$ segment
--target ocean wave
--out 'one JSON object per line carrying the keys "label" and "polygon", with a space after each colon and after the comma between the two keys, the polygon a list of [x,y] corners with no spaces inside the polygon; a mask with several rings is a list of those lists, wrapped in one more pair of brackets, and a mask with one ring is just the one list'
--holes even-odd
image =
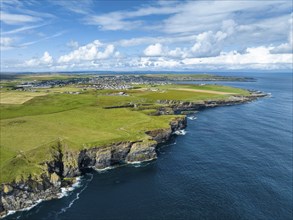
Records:
{"label": "ocean wave", "polygon": [[70,194],[67,194],[77,188],[81,187],[81,177],[76,177],[76,182],[69,187],[63,187],[61,188],[61,192],[59,193],[58,198],[59,199],[65,196],[67,196]]}
{"label": "ocean wave", "polygon": [[[76,181],[72,186],[68,187],[63,187],[61,188],[61,192],[59,193],[57,198],[59,199],[65,196],[66,196],[70,195],[68,193],[81,186],[81,178],[77,176]],[[39,199],[33,205],[26,208],[21,209],[17,210],[9,210],[5,216],[4,216],[0,218],[4,218],[8,216],[9,215],[15,214],[17,212],[28,211],[30,210],[45,200]]]}
{"label": "ocean wave", "polygon": [[[69,203],[69,205],[64,208],[63,208],[56,214],[57,216],[61,214],[66,212],[69,208],[71,208],[75,201],[76,201],[81,197],[79,197],[82,192],[88,187],[89,182],[91,182],[93,178],[93,174],[86,174],[91,176],[90,179],[87,180],[88,183],[79,191],[81,192],[76,193],[76,195],[74,199]],[[72,187],[73,189],[75,188],[73,187]],[[80,186],[79,184],[78,186]]]}
{"label": "ocean wave", "polygon": [[26,208],[21,209],[17,210],[9,210],[6,215],[5,214],[2,218],[1,216],[1,219],[13,214],[15,214],[17,212],[28,211],[30,210],[39,204],[43,201],[45,200],[40,199],[36,201],[33,205]]}

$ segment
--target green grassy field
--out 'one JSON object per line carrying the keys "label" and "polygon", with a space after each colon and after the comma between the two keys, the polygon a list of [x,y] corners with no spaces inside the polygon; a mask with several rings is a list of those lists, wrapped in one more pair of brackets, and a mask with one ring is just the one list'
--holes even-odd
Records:
{"label": "green grassy field", "polygon": [[[10,102],[0,102],[0,124],[1,128],[0,155],[0,164],[1,174],[0,183],[11,181],[15,179],[26,178],[31,175],[36,175],[42,172],[42,168],[39,164],[48,159],[49,151],[51,146],[57,143],[57,140],[62,140],[66,142],[69,148],[73,151],[78,151],[83,148],[97,147],[107,145],[114,142],[127,141],[147,140],[149,138],[144,132],[156,129],[169,127],[169,123],[176,115],[152,116],[151,114],[161,105],[157,104],[157,100],[174,100],[199,102],[203,100],[227,99],[230,95],[204,93],[204,91],[225,92],[234,93],[240,95],[249,95],[247,91],[240,89],[215,85],[206,85],[202,86],[192,85],[168,85],[153,87],[147,86],[131,90],[126,90],[127,96],[117,96],[117,90],[107,90],[87,91],[81,94],[75,95],[61,93],[67,89],[77,89],[72,87],[59,89],[56,93],[52,92],[44,93],[45,92],[36,93],[22,104],[18,101],[13,102],[13,100],[24,100],[32,93],[22,92],[13,92],[9,90],[2,89],[0,94],[3,94],[4,100],[10,100]],[[114,106],[128,105],[131,104],[143,104],[147,106],[143,108],[114,108],[110,109],[104,108]],[[180,91],[179,88],[203,90],[201,92],[191,91]],[[151,91],[154,87],[156,91]]]}

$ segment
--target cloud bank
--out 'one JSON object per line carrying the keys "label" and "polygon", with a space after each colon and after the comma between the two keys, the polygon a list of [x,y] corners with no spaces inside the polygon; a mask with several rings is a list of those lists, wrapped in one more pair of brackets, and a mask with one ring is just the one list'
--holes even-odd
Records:
{"label": "cloud bank", "polygon": [[283,69],[292,70],[293,36],[293,3],[288,1],[180,1],[134,2],[129,5],[118,5],[114,8],[109,4],[100,4],[101,2],[90,0],[84,0],[82,4],[78,0],[70,1],[62,0],[53,2],[44,0],[49,7],[44,7],[34,1],[9,0],[2,0],[1,23],[4,28],[1,33],[1,49],[3,53],[1,61],[2,70],[27,70],[31,71],[70,70],[183,70],[246,69]]}

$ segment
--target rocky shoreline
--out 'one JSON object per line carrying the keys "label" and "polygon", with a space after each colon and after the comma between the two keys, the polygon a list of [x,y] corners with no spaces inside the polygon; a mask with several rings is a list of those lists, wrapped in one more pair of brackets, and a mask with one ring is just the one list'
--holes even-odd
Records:
{"label": "rocky shoreline", "polygon": [[[139,163],[153,160],[157,158],[156,150],[159,144],[167,142],[176,131],[183,129],[187,126],[187,121],[186,116],[179,116],[170,122],[170,127],[166,129],[161,129],[145,132],[150,136],[149,140],[128,142],[121,142],[112,144],[108,146],[98,147],[94,147],[75,152],[67,149],[66,145],[60,141],[52,148],[51,152],[53,160],[44,162],[42,165],[46,167],[46,172],[42,173],[37,179],[32,177],[24,181],[12,182],[1,185],[0,194],[0,217],[3,217],[12,211],[22,210],[33,206],[41,201],[59,198],[62,192],[62,188],[71,186],[76,182],[76,178],[84,174],[88,168],[99,170],[121,165],[126,164]],[[204,101],[199,103],[164,100],[158,102],[167,106],[159,109],[157,114],[177,114],[184,111],[195,111],[213,107],[245,103],[267,95],[262,93],[251,92],[251,96],[232,96],[227,100],[218,100]]]}

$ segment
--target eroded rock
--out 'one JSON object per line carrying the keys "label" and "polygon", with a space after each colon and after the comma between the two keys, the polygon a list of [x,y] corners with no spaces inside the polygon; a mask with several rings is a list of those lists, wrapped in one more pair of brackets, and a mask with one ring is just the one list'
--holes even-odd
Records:
{"label": "eroded rock", "polygon": [[157,142],[155,141],[142,141],[144,142],[139,142],[135,143],[132,145],[129,153],[126,158],[126,162],[129,163],[143,162],[153,160],[157,158],[157,155],[155,149],[157,145]]}

